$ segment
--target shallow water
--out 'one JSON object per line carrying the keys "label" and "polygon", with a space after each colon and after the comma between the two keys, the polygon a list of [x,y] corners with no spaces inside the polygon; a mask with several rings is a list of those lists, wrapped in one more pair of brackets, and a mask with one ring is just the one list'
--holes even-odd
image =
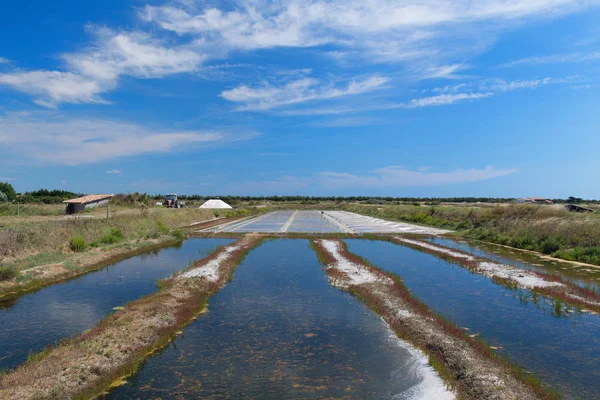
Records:
{"label": "shallow water", "polygon": [[320,398],[326,397],[376,399],[443,398],[448,396],[439,379],[426,364],[424,357],[403,345],[382,321],[354,298],[331,287],[307,241],[286,239],[266,242],[247,256],[235,272],[232,282],[218,292],[209,302],[208,311],[184,329],[184,333],[160,353],[153,355],[128,383],[116,389],[108,396],[113,399],[178,398]]}
{"label": "shallow water", "polygon": [[433,237],[428,239],[430,242],[470,253],[474,255],[494,260],[498,262],[514,266],[519,268],[557,275],[582,287],[592,288],[596,291],[600,292],[600,268],[591,267],[556,261],[552,261],[544,260],[534,255],[516,250],[512,250],[498,246],[472,241],[459,241],[445,238]]}
{"label": "shallow water", "polygon": [[117,306],[121,306],[130,301],[156,291],[156,281],[189,266],[190,262],[204,257],[218,246],[230,243],[233,239],[192,239],[186,241],[180,246],[157,250],[127,259],[98,271],[87,274],[64,283],[51,285],[36,292],[22,297],[10,308],[0,309],[0,369],[13,368],[24,361],[30,352],[38,352],[47,346],[57,343],[62,338],[69,337],[94,326]]}
{"label": "shallow water", "polygon": [[232,232],[278,232],[284,225],[292,215],[295,212],[290,210],[291,211],[283,211],[270,213],[260,218],[255,220],[249,224],[238,227],[230,230]]}
{"label": "shallow water", "polygon": [[600,317],[585,313],[565,314],[562,305],[556,313],[556,305],[541,297],[535,303],[529,291],[512,291],[492,283],[490,279],[471,273],[465,269],[431,255],[388,242],[353,239],[347,241],[350,251],[366,258],[376,266],[399,275],[409,289],[432,309],[463,327],[468,327],[471,334],[481,333],[482,338],[501,348],[513,360],[564,394],[566,398],[600,398]]}
{"label": "shallow water", "polygon": [[297,212],[295,219],[287,230],[289,232],[341,232],[341,229],[323,217],[319,211],[313,211],[301,210]]}

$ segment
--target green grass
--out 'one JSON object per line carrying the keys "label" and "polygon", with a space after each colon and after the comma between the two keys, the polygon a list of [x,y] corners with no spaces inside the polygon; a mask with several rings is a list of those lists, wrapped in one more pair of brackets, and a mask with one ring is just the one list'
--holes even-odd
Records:
{"label": "green grass", "polygon": [[65,257],[66,257],[64,253],[60,251],[55,251],[53,252],[42,252],[38,254],[27,257],[18,261],[13,262],[9,264],[5,264],[4,266],[10,266],[15,268],[18,270],[26,270],[32,268],[36,266],[57,263],[64,261]]}
{"label": "green grass", "polygon": [[17,208],[20,216],[40,216],[63,215],[65,210],[65,206],[61,204],[57,205],[35,204],[19,204],[18,208],[16,203],[0,203],[0,216],[17,216]]}
{"label": "green grass", "polygon": [[595,246],[591,247],[579,247],[559,250],[552,254],[556,257],[572,261],[578,261],[593,264],[600,265],[600,246]]}
{"label": "green grass", "polygon": [[0,281],[4,281],[9,280],[15,277],[17,273],[16,268],[12,267],[14,266],[2,265],[4,266],[0,266]]}
{"label": "green grass", "polygon": [[179,240],[181,240],[185,239],[186,235],[185,234],[181,229],[175,229],[170,232],[170,235]]}
{"label": "green grass", "polygon": [[567,260],[600,265],[600,217],[596,214],[569,213],[560,205],[553,206],[516,204],[479,207],[475,205],[463,206],[456,205],[450,206],[444,205],[430,206],[392,205],[373,206],[356,204],[343,206],[346,210],[389,220],[403,221],[454,230],[460,236],[542,253]]}
{"label": "green grass", "polygon": [[86,250],[87,246],[87,245],[84,239],[80,236],[75,236],[71,238],[69,245],[70,249],[75,252],[82,252]]}
{"label": "green grass", "polygon": [[100,242],[104,244],[115,244],[121,242],[124,238],[124,236],[120,229],[116,228],[110,228],[108,232],[100,238]]}

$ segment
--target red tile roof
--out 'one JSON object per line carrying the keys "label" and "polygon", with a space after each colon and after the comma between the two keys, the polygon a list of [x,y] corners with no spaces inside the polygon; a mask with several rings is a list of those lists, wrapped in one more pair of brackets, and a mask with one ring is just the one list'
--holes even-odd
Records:
{"label": "red tile roof", "polygon": [[83,204],[101,200],[108,199],[112,198],[115,195],[111,194],[97,194],[95,195],[89,195],[73,199],[63,201],[63,203]]}

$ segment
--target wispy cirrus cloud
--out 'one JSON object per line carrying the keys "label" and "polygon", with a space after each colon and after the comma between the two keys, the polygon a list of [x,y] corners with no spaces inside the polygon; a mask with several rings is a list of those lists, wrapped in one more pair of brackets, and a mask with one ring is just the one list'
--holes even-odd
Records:
{"label": "wispy cirrus cloud", "polygon": [[319,175],[318,179],[321,185],[325,187],[340,188],[346,187],[353,188],[370,188],[430,186],[438,186],[481,181],[509,175],[517,172],[517,170],[512,168],[506,169],[497,169],[491,166],[480,169],[473,168],[469,169],[461,169],[445,172],[433,172],[429,169],[425,170],[420,169],[415,171],[396,166],[391,166],[377,169],[365,174],[342,173],[336,172],[324,172]]}
{"label": "wispy cirrus cloud", "polygon": [[292,116],[316,116],[339,115],[369,111],[397,109],[411,109],[451,105],[457,103],[480,100],[500,94],[519,90],[534,89],[548,85],[562,85],[577,82],[580,76],[572,76],[564,78],[557,78],[549,77],[537,79],[507,81],[500,79],[487,79],[461,83],[456,85],[431,88],[418,92],[426,96],[417,97],[404,102],[371,104],[367,106],[345,107],[305,108],[281,111],[277,115]]}
{"label": "wispy cirrus cloud", "polygon": [[[100,95],[118,88],[121,76],[129,76],[139,79],[157,79],[173,74],[196,73],[212,61],[227,59],[241,52],[286,48],[312,49],[313,53],[327,55],[350,65],[385,63],[402,64],[405,75],[415,80],[431,78],[459,79],[461,70],[470,67],[464,60],[487,49],[503,31],[540,18],[550,18],[583,10],[597,5],[599,0],[494,0],[441,2],[437,0],[352,0],[276,2],[235,0],[225,5],[213,5],[201,0],[171,1],[163,5],[147,5],[138,9],[139,22],[135,30],[119,30],[88,25],[92,40],[79,51],[60,55],[63,67],[52,70],[15,70],[0,74],[0,85],[32,95],[38,105],[55,108],[62,103],[107,103]],[[223,97],[244,103],[242,109],[266,109],[301,101],[312,97],[329,99],[336,88],[318,90],[308,77],[272,94],[281,96],[278,101],[260,100],[260,95],[268,96],[273,88],[250,89],[246,84],[223,92]],[[317,94],[306,92],[285,95],[285,92],[310,86]],[[574,54],[562,59],[592,58],[596,56]],[[545,60],[532,58],[514,63],[539,63]],[[256,99],[241,99],[254,94]]]}
{"label": "wispy cirrus cloud", "polygon": [[12,117],[0,118],[0,153],[5,161],[12,158],[15,162],[28,163],[70,165],[93,163],[118,157],[124,157],[150,153],[162,153],[202,148],[225,144],[233,141],[246,140],[257,136],[257,132],[235,133],[216,131],[193,131],[151,130],[135,124],[91,119],[69,119],[61,116],[36,118],[35,116],[24,118]]}
{"label": "wispy cirrus cloud", "polygon": [[388,78],[380,76],[372,76],[362,79],[351,80],[343,85],[336,85],[332,83],[326,83],[314,78],[303,78],[278,86],[268,84],[253,88],[243,85],[230,90],[226,90],[221,93],[221,97],[229,101],[241,104],[238,108],[239,111],[261,111],[317,100],[326,100],[364,93],[382,88],[384,84],[388,82]]}
{"label": "wispy cirrus cloud", "polygon": [[10,63],[10,60],[7,59],[3,57],[0,57],[0,64],[6,64]]}
{"label": "wispy cirrus cloud", "polygon": [[477,24],[484,22],[494,22],[497,27],[520,22],[528,18],[560,15],[584,9],[590,5],[574,0],[517,0],[503,1],[497,0],[440,2],[436,0],[409,0],[401,2],[390,0],[337,0],[326,2],[301,1],[295,2],[233,2],[229,8],[221,8],[193,0],[159,6],[147,5],[140,12],[141,18],[180,35],[200,38],[209,46],[218,42],[220,47],[232,50],[250,50],[279,47],[312,47],[327,44],[340,46],[341,50],[336,55],[347,53],[346,49],[359,49],[363,56],[386,60],[414,59],[436,50],[441,53],[442,48],[435,46],[437,42],[454,34],[458,25],[459,35],[471,34],[473,42],[492,30],[475,29]]}
{"label": "wispy cirrus cloud", "polygon": [[397,166],[390,166],[359,173],[341,172],[322,172],[309,176],[284,176],[280,178],[261,181],[252,181],[236,182],[230,189],[231,193],[245,193],[276,194],[280,195],[304,193],[312,189],[319,192],[344,189],[351,190],[356,193],[375,193],[380,190],[408,187],[436,187],[463,184],[488,180],[511,175],[517,173],[517,169],[511,168],[495,168],[491,166],[480,168],[457,169],[448,171],[440,172],[433,171],[430,167],[421,167],[415,170]]}
{"label": "wispy cirrus cloud", "polygon": [[466,93],[446,94],[442,94],[433,96],[414,99],[407,103],[402,103],[397,105],[397,108],[418,108],[435,106],[448,105],[468,100],[474,100],[486,98],[492,96],[493,92],[485,92],[481,93]]}
{"label": "wispy cirrus cloud", "polygon": [[580,52],[556,54],[541,56],[532,56],[508,62],[500,65],[500,67],[504,67],[508,68],[526,65],[530,66],[546,64],[557,64],[578,63],[596,61],[600,60],[600,51],[592,51],[590,52]]}
{"label": "wispy cirrus cloud", "polygon": [[63,102],[74,103],[107,103],[98,96],[99,94],[107,90],[113,83],[107,83],[99,82],[81,75],[68,72],[50,71],[36,71],[22,72],[18,71],[13,73],[0,74],[0,85],[8,86],[18,91],[32,95],[36,104],[46,107],[55,108],[58,104]]}
{"label": "wispy cirrus cloud", "polygon": [[108,170],[104,172],[107,174],[122,174],[122,171],[121,171],[117,169],[112,169],[114,170]]}
{"label": "wispy cirrus cloud", "polygon": [[71,70],[84,76],[103,81],[113,81],[122,75],[126,75],[144,79],[159,78],[168,75],[195,71],[205,58],[200,52],[188,45],[182,45],[158,39],[147,33],[136,31],[132,32],[114,31],[107,28],[90,28],[89,29],[95,38],[94,44],[83,51],[62,56]]}
{"label": "wispy cirrus cloud", "polygon": [[126,75],[142,79],[160,78],[168,75],[195,71],[203,60],[203,55],[184,46],[170,45],[143,32],[116,32],[106,28],[97,29],[90,26],[89,30],[95,39],[93,44],[80,52],[65,54],[61,56],[66,65],[66,69],[62,71],[37,70],[27,71],[17,70],[0,74],[0,85],[8,86],[15,90],[32,95],[36,104],[54,109],[61,103],[109,103],[100,97],[101,94],[115,89],[121,76]]}

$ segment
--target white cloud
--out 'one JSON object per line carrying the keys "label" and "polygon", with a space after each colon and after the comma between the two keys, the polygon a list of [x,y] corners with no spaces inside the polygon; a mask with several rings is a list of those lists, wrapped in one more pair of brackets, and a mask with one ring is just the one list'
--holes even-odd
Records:
{"label": "white cloud", "polygon": [[28,163],[74,165],[93,163],[118,157],[131,156],[148,153],[160,153],[186,150],[256,137],[255,133],[239,134],[235,136],[226,133],[214,131],[162,131],[150,130],[138,125],[103,120],[83,119],[67,119],[59,117],[55,119],[49,118],[38,119],[32,118],[0,118],[0,152],[6,159],[11,156],[17,161]]}
{"label": "white cloud", "polygon": [[320,183],[323,187],[335,188],[374,188],[416,186],[437,186],[480,181],[508,175],[515,173],[517,169],[496,169],[490,166],[483,169],[459,169],[447,172],[434,172],[419,170],[413,171],[400,167],[394,166],[390,166],[374,170],[368,174],[358,174],[331,172],[327,172],[321,173],[318,179]]}
{"label": "white cloud", "polygon": [[106,28],[92,30],[97,40],[93,46],[81,52],[62,55],[70,69],[82,75],[102,81],[113,81],[121,75],[127,75],[139,78],[159,78],[167,75],[195,71],[204,59],[200,53],[187,46],[173,45],[159,40],[144,32],[115,32]]}
{"label": "white cloud", "polygon": [[[405,76],[415,79],[436,78],[457,79],[459,70],[467,68],[466,59],[487,49],[499,34],[505,30],[538,18],[547,18],[583,10],[598,4],[599,0],[483,0],[475,2],[471,0],[444,1],[436,0],[334,0],[330,1],[300,0],[289,2],[258,0],[235,0],[222,6],[208,5],[204,0],[178,0],[161,6],[147,5],[139,10],[140,19],[161,28],[150,32],[117,30],[103,27],[88,27],[93,37],[93,42],[82,50],[60,56],[65,64],[62,70],[15,71],[2,74],[0,84],[33,95],[37,104],[53,108],[62,103],[103,103],[100,94],[117,88],[121,76],[130,76],[142,79],[159,78],[173,74],[199,72],[207,61],[228,58],[232,52],[289,47],[302,48],[322,46],[316,51],[350,65],[356,66],[355,61],[366,63],[403,63]],[[356,82],[347,88],[318,88],[309,77],[282,88],[265,87],[253,89],[243,85],[223,92],[223,97],[244,103],[240,109],[266,109],[313,99],[328,98],[363,92],[372,88],[360,89],[360,84],[378,84],[374,82]],[[591,58],[598,56],[575,53],[566,59]],[[514,63],[538,63],[547,61],[532,58]],[[281,96],[278,100],[263,101],[260,96]],[[244,100],[248,95],[257,97]]]}
{"label": "white cloud", "polygon": [[107,174],[120,174],[123,172],[117,169],[112,169],[114,170],[108,170],[104,172]]}
{"label": "white cloud", "polygon": [[334,118],[326,120],[314,122],[309,124],[310,126],[323,127],[353,127],[369,125],[370,126],[376,125],[384,123],[384,120],[378,118],[353,116],[354,117],[338,118]]}
{"label": "white cloud", "polygon": [[339,115],[380,110],[421,108],[454,104],[460,102],[483,99],[503,93],[524,89],[534,89],[542,86],[554,84],[567,84],[579,80],[577,75],[564,78],[556,78],[548,77],[540,79],[507,81],[500,79],[491,79],[462,83],[456,85],[430,88],[419,92],[424,93],[435,93],[435,95],[415,98],[405,102],[372,104],[362,107],[306,108],[302,109],[281,111],[277,115],[294,116],[312,116]]}
{"label": "white cloud", "polygon": [[12,181],[16,180],[16,178],[2,177],[0,177],[0,181],[5,181],[3,182]]}
{"label": "white cloud", "polygon": [[492,96],[493,92],[487,92],[483,93],[468,93],[444,94],[410,100],[410,102],[399,105],[402,108],[418,108],[436,106],[453,104],[460,101],[480,99]]}
{"label": "white cloud", "polygon": [[9,86],[15,90],[20,91],[35,96],[35,103],[46,107],[55,108],[57,104],[62,102],[75,103],[102,103],[104,102],[98,95],[109,88],[104,84],[70,72],[46,71],[31,71],[29,72],[17,72],[0,74],[0,85],[4,85]]}
{"label": "white cloud", "polygon": [[501,67],[512,67],[526,65],[556,64],[577,63],[600,60],[600,52],[596,51],[585,53],[580,52],[572,53],[558,54],[543,56],[533,56],[512,61],[501,65]]}
{"label": "white cloud", "polygon": [[[154,35],[164,36],[160,30],[151,34],[138,31],[115,31],[108,28],[89,28],[94,37],[93,43],[82,51],[61,55],[66,64],[65,70],[3,73],[1,83],[34,96],[39,105],[54,107],[63,102],[76,103],[101,102],[99,94],[117,88],[119,77],[125,75],[140,78],[158,78],[173,74],[195,72],[208,59],[225,58],[234,50],[248,51],[281,47],[310,47],[329,45],[326,54],[339,58],[359,58],[368,62],[406,62],[408,73],[417,78],[457,78],[457,72],[466,67],[461,60],[486,48],[500,30],[532,18],[549,17],[582,10],[596,4],[596,0],[585,2],[574,0],[494,0],[441,2],[437,0],[354,0],[274,2],[260,0],[232,2],[231,6],[218,8],[199,0],[186,0],[159,6],[148,5],[139,10],[140,17],[178,35],[178,39],[163,40]],[[249,87],[242,86],[222,94],[235,97],[249,91]],[[282,96],[282,103],[301,101],[308,94],[300,92],[299,96]],[[247,107],[262,109],[260,102]],[[297,84],[312,85],[308,79]]]}
{"label": "white cloud", "polygon": [[288,176],[284,176],[278,179],[259,181],[247,181],[237,182],[228,186],[226,186],[224,190],[228,193],[240,195],[257,194],[257,195],[272,194],[299,194],[304,192],[313,183],[312,179],[299,177]]}
{"label": "white cloud", "polygon": [[469,68],[469,66],[461,64],[451,64],[453,65],[433,66],[428,68],[421,73],[421,79],[433,79],[437,78],[454,79],[458,79],[462,77],[456,72]]}
{"label": "white cloud", "polygon": [[3,57],[0,57],[0,64],[7,64],[11,62],[7,59]]}
{"label": "white cloud", "polygon": [[48,71],[44,70],[18,71],[0,74],[0,85],[5,85],[22,92],[35,96],[35,104],[55,109],[59,103],[107,103],[98,96],[117,87],[119,79],[123,74],[139,78],[159,78],[167,75],[195,71],[203,60],[203,55],[184,46],[170,46],[145,33],[137,32],[114,32],[105,28],[92,30],[95,37],[94,45],[80,52],[61,55],[68,67],[68,71]]}
{"label": "white cloud", "polygon": [[[162,6],[147,6],[140,11],[141,17],[181,36],[194,38],[200,47],[210,52],[225,52],[235,50],[250,50],[281,47],[312,47],[328,44],[339,48],[326,51],[327,55],[340,59],[357,55],[371,62],[423,61],[424,57],[430,59],[423,67],[441,65],[431,60],[440,60],[459,51],[455,46],[448,46],[449,40],[463,40],[462,52],[478,51],[489,42],[484,36],[493,38],[497,32],[531,18],[550,17],[582,10],[596,3],[573,0],[483,0],[475,2],[468,0],[449,1],[429,0],[349,0],[272,2],[260,0],[250,1],[232,1],[225,10],[200,1],[191,0]],[[486,24],[486,29],[481,29],[481,24]]]}
{"label": "white cloud", "polygon": [[330,99],[359,94],[379,89],[389,80],[385,77],[373,76],[360,80],[353,80],[342,86],[337,86],[331,83],[323,83],[317,79],[311,78],[304,78],[289,82],[281,86],[266,85],[256,88],[252,88],[242,85],[230,90],[224,90],[220,96],[229,101],[243,104],[237,110],[268,110],[274,108],[316,100]]}
{"label": "white cloud", "polygon": [[491,166],[480,169],[475,168],[467,169],[458,169],[446,172],[433,172],[430,167],[422,167],[417,170],[410,170],[403,167],[389,166],[368,172],[360,173],[336,172],[323,172],[307,177],[285,176],[281,178],[262,181],[246,181],[233,184],[228,188],[228,192],[238,194],[296,194],[305,193],[309,189],[316,189],[320,192],[341,190],[372,193],[378,189],[392,189],[406,187],[433,187],[477,182],[510,175],[516,173],[516,169],[511,168],[505,169],[498,169]]}

